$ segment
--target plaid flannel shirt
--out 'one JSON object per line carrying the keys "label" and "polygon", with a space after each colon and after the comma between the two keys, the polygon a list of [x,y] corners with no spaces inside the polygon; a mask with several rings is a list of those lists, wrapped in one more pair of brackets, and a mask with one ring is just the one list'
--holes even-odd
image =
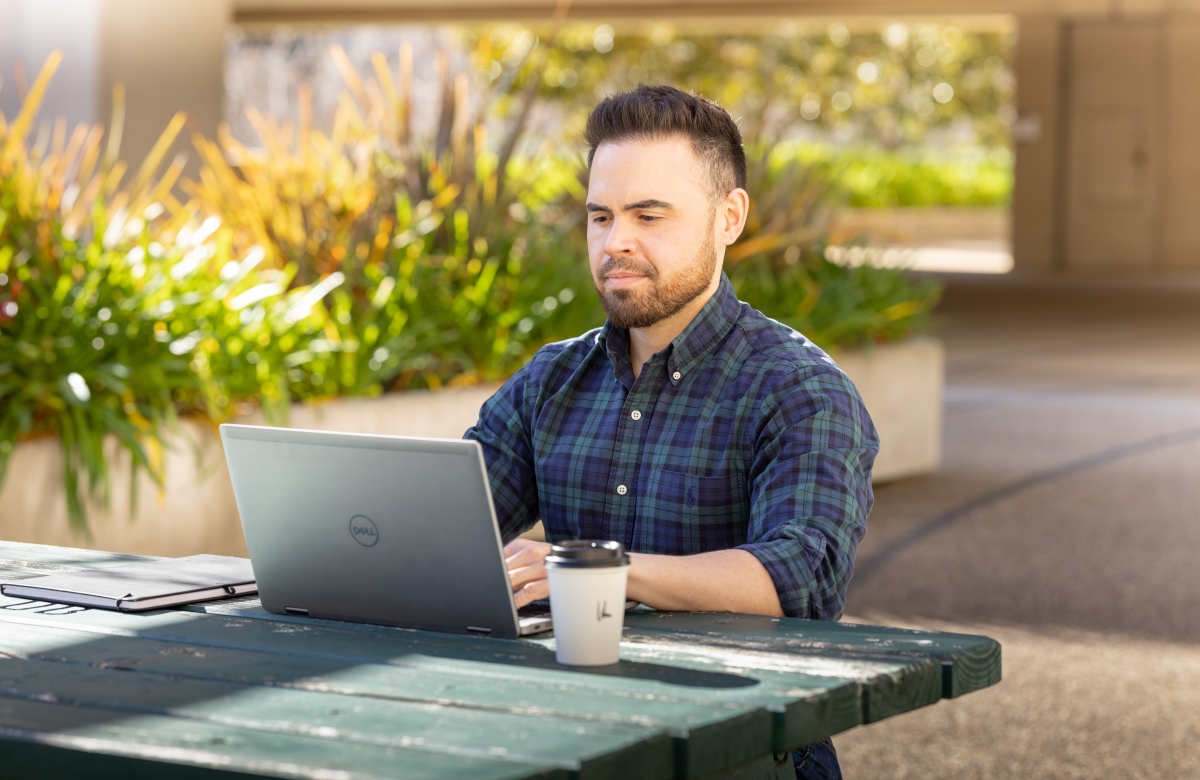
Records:
{"label": "plaid flannel shirt", "polygon": [[718,291],[670,346],[647,361],[636,379],[632,370],[627,331],[607,324],[580,337],[544,347],[482,407],[479,421],[465,436],[482,444],[502,534],[506,542],[542,519],[548,539],[605,539],[621,541],[630,551],[681,555],[738,547],[755,555],[772,577],[786,615],[834,620],[841,616],[855,555],[873,500],[870,473],[878,447],[876,432],[855,387],[826,354],[801,335],[740,302],[726,276]]}

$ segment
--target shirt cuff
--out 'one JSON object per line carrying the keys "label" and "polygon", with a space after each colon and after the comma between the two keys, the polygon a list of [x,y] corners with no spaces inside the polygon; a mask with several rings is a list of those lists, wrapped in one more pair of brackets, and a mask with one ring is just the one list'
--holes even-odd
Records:
{"label": "shirt cuff", "polygon": [[[786,537],[768,541],[744,544],[736,548],[752,553],[772,578],[783,612],[790,617],[813,619],[837,620],[841,612],[840,604],[827,605],[819,604],[813,589],[815,568],[809,560],[812,553],[800,539]],[[823,549],[817,555],[818,559],[823,557]]]}

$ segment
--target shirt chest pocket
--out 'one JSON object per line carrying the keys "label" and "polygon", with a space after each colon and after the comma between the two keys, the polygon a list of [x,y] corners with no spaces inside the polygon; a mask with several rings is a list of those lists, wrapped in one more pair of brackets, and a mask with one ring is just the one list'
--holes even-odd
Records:
{"label": "shirt chest pocket", "polygon": [[655,475],[639,520],[653,525],[656,529],[654,535],[659,542],[678,547],[670,551],[676,554],[688,554],[732,547],[745,542],[749,517],[748,500],[745,495],[742,474],[733,471],[706,476],[660,469]]}

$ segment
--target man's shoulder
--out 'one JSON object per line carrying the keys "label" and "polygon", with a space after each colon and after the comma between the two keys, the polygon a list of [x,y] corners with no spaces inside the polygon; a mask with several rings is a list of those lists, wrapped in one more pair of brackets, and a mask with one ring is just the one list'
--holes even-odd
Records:
{"label": "man's shoulder", "polygon": [[743,302],[743,309],[736,323],[748,345],[768,367],[804,370],[807,374],[824,370],[838,370],[835,362],[827,353],[798,331],[769,317]]}
{"label": "man's shoulder", "polygon": [[539,348],[520,371],[525,382],[540,385],[557,377],[563,377],[573,373],[587,362],[589,357],[596,348],[602,328],[595,328],[575,337],[547,344]]}
{"label": "man's shoulder", "polygon": [[602,329],[598,327],[575,337],[547,344],[538,349],[530,360],[528,365],[545,365],[578,362],[586,359],[596,346]]}
{"label": "man's shoulder", "polygon": [[[818,407],[855,419],[867,432],[867,438],[875,437],[874,431],[860,394],[851,380],[827,353],[799,332],[745,305],[743,315],[737,322],[759,365],[759,373],[763,378],[761,390],[766,409],[773,413],[782,409],[786,418],[798,419],[811,416]],[[814,406],[814,400],[817,396],[825,401]]]}

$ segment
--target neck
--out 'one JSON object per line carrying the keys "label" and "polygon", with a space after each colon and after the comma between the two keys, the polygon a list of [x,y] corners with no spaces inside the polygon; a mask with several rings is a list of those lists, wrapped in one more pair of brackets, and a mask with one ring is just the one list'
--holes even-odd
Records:
{"label": "neck", "polygon": [[720,284],[720,275],[718,274],[708,288],[677,313],[646,328],[629,328],[629,334],[631,366],[635,377],[639,376],[644,363],[651,357],[664,349],[687,327],[716,292]]}

